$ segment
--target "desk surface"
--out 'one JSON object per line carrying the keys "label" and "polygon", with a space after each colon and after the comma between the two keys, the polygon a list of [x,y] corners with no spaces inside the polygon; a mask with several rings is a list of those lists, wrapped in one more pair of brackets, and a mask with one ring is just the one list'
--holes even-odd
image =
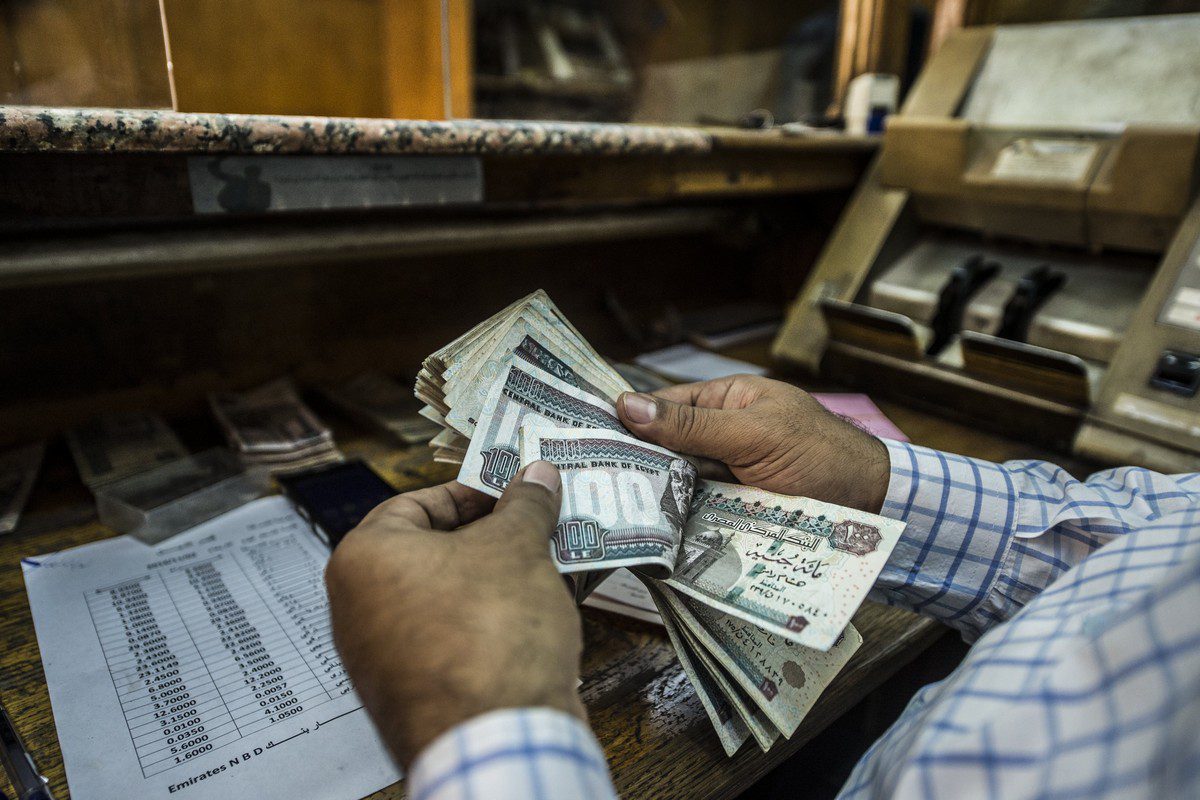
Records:
{"label": "desk surface", "polygon": [[[938,625],[898,610],[867,603],[854,618],[865,644],[819,701],[791,740],[779,743],[767,755],[748,744],[732,759],[726,758],[708,719],[672,652],[664,632],[656,627],[592,609],[583,609],[585,641],[582,694],[598,737],[607,754],[619,792],[625,797],[708,798],[736,796],[899,670],[945,631]],[[19,558],[84,544],[114,535],[97,522],[90,496],[79,482],[60,444],[53,449],[23,523],[16,533],[0,539],[0,694],[58,798],[68,797],[63,766],[19,562]],[[995,460],[1050,456],[1043,451],[882,401],[881,408],[917,443]],[[430,461],[425,447],[398,449],[372,438],[344,434],[338,437],[347,453],[365,458],[399,489],[406,490],[451,478],[454,470]],[[1070,459],[1056,458],[1064,467],[1082,475],[1083,465]],[[401,798],[402,786],[392,786],[374,797]]]}

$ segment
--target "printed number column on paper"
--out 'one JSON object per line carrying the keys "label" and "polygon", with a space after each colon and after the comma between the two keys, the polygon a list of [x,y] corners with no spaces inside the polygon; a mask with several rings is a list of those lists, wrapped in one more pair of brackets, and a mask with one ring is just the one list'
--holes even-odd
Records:
{"label": "printed number column on paper", "polygon": [[330,698],[301,654],[292,644],[285,631],[246,580],[239,566],[221,554],[210,560],[171,570],[165,576],[170,593],[210,670],[217,686],[242,736],[255,733]]}
{"label": "printed number column on paper", "polygon": [[326,597],[322,583],[323,562],[290,532],[242,547],[237,555],[221,552],[205,560],[165,569],[85,595],[145,778],[285,721],[294,715],[352,691],[331,641]]}
{"label": "printed number column on paper", "polygon": [[157,575],[147,575],[87,594],[87,602],[144,777],[154,775],[189,759],[241,737],[204,661],[188,633],[179,614]]}
{"label": "printed number column on paper", "polygon": [[293,533],[279,538],[266,540],[243,548],[239,559],[248,562],[267,590],[262,597],[290,630],[293,644],[303,655],[332,699],[351,692],[352,688],[333,644],[327,598],[323,578],[323,565]]}

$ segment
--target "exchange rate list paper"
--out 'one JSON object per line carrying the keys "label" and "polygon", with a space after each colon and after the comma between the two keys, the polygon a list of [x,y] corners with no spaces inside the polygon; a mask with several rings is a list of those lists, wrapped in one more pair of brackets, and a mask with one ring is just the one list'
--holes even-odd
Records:
{"label": "exchange rate list paper", "polygon": [[332,642],[323,572],[329,554],[286,500],[276,497],[259,500],[153,547],[126,536],[23,561],[23,569],[72,796],[86,800],[183,797],[198,800],[251,797],[261,800],[354,800],[397,781],[400,777],[348,681]]}

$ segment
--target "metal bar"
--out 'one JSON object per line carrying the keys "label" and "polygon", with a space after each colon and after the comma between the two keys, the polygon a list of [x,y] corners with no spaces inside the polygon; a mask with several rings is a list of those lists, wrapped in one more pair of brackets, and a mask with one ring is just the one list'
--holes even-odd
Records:
{"label": "metal bar", "polygon": [[683,208],[573,216],[409,223],[351,222],[308,224],[289,222],[235,228],[174,230],[99,234],[89,237],[52,241],[38,240],[8,243],[0,254],[0,287],[150,275],[247,269],[336,261],[339,265],[382,258],[587,243],[692,234],[732,229],[739,215],[729,210]]}

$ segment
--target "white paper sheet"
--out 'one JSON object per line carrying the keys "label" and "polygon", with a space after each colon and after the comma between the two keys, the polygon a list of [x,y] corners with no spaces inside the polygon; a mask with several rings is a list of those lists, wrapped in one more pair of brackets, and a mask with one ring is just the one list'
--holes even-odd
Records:
{"label": "white paper sheet", "polygon": [[690,344],[681,344],[635,357],[635,362],[668,378],[684,382],[710,380],[734,374],[746,374],[765,375],[768,369],[743,361],[730,358],[702,349]]}
{"label": "white paper sheet", "polygon": [[154,547],[125,536],[22,562],[72,798],[79,800],[178,798],[205,800],[252,797],[258,800],[354,800],[397,781],[400,777],[350,685],[331,640],[323,570],[329,554],[284,498],[261,499]]}
{"label": "white paper sheet", "polygon": [[639,580],[629,570],[622,568],[616,570],[608,577],[583,601],[583,605],[603,610],[660,625],[663,623],[651,596]]}

